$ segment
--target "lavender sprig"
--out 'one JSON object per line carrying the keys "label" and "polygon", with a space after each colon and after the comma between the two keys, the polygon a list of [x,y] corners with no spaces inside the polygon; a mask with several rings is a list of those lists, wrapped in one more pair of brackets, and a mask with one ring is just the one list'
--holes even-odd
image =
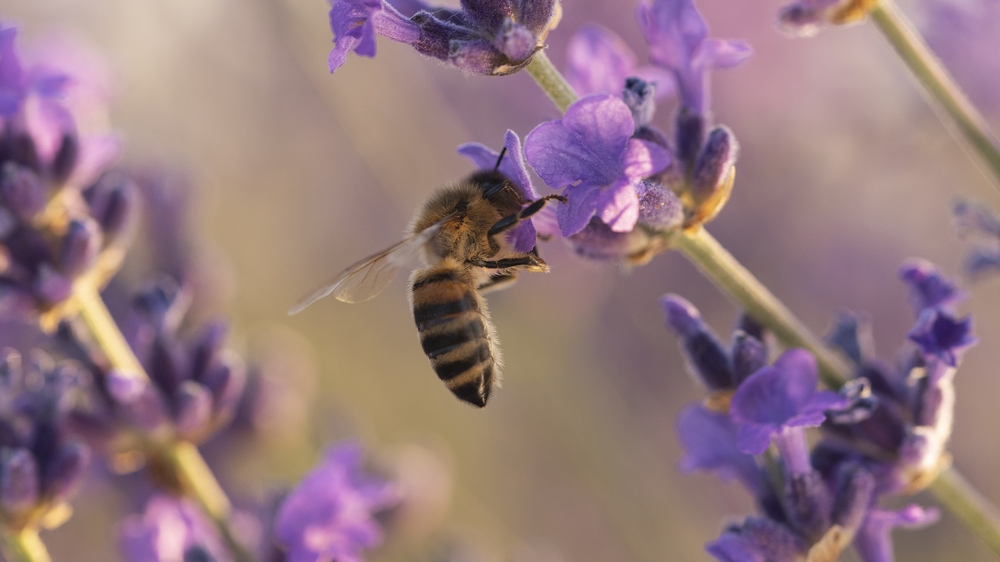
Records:
{"label": "lavender sprig", "polygon": [[[804,347],[816,357],[821,376],[826,384],[835,387],[842,385],[850,376],[850,368],[842,358],[828,349],[821,340],[714,238],[701,226],[687,231],[661,233],[727,295],[731,297],[763,325],[773,332],[781,342],[790,347]],[[1000,511],[974,489],[954,467],[948,467],[941,471],[927,489],[996,553],[1000,555]],[[538,63],[539,71],[532,74],[530,64],[527,69],[538,85],[562,111],[576,100],[573,90],[555,67],[548,63]]]}

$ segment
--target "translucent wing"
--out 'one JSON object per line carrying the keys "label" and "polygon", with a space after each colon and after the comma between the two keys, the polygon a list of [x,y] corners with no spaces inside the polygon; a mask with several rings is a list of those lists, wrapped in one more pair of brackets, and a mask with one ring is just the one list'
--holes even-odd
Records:
{"label": "translucent wing", "polygon": [[452,214],[424,230],[378,253],[368,257],[350,266],[289,310],[288,315],[295,315],[317,300],[332,294],[340,301],[351,303],[363,302],[376,296],[392,281],[400,268],[414,261],[420,251],[456,214]]}

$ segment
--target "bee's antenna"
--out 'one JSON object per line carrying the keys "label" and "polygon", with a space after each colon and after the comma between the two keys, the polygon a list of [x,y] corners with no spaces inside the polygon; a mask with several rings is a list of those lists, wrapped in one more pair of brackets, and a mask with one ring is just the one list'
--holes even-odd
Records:
{"label": "bee's antenna", "polygon": [[504,146],[499,155],[497,160],[493,172],[497,172],[502,161],[507,150],[506,146]]}

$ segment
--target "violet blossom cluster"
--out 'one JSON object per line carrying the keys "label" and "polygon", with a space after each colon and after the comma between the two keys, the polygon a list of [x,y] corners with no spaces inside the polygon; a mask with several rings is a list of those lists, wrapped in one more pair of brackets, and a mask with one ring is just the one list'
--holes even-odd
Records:
{"label": "violet blossom cluster", "polygon": [[[0,25],[0,504],[0,525],[4,534],[57,526],[72,512],[65,503],[82,479],[93,449],[106,455],[117,471],[141,467],[119,461],[130,454],[150,461],[152,479],[162,490],[149,498],[144,514],[128,516],[118,527],[119,543],[127,562],[223,562],[239,559],[213,520],[188,496],[190,483],[175,475],[157,473],[169,464],[156,456],[176,443],[200,443],[227,426],[241,404],[246,378],[242,360],[227,347],[227,323],[220,321],[199,325],[190,316],[196,284],[191,281],[180,208],[167,202],[156,189],[147,189],[146,210],[154,218],[148,257],[157,273],[136,293],[119,281],[106,286],[118,270],[138,221],[140,191],[127,175],[112,169],[121,145],[109,131],[85,129],[79,123],[95,121],[80,112],[103,111],[101,95],[79,103],[74,97],[94,77],[71,56],[64,61],[39,55],[29,63],[18,51],[16,27]],[[287,499],[267,539],[277,537],[285,548],[273,554],[288,560],[360,560],[360,553],[381,541],[381,527],[372,516],[398,502],[394,489],[385,479],[365,476],[360,466],[361,447],[352,443],[332,450],[324,461]],[[105,329],[117,330],[139,363],[134,372],[111,360],[100,333],[76,316],[79,304],[72,299],[82,282],[119,304]]]}
{"label": "violet blossom cluster", "polygon": [[1000,219],[986,205],[965,200],[959,200],[954,207],[955,223],[961,236],[972,239],[974,244],[973,248],[966,258],[965,269],[971,277],[976,278],[1000,271]]}
{"label": "violet blossom cluster", "polygon": [[72,362],[57,360],[40,349],[34,349],[23,355],[11,347],[0,351],[0,463],[0,524],[9,529],[18,530],[28,526],[43,524],[52,527],[57,526],[67,518],[70,512],[66,502],[79,485],[90,459],[90,449],[64,430],[64,419],[74,399],[86,387],[87,373]]}
{"label": "violet blossom cluster", "polygon": [[327,62],[332,73],[343,65],[349,52],[368,57],[375,56],[375,36],[380,35],[411,46],[422,54],[445,62],[468,74],[491,75],[504,75],[516,72],[531,62],[533,55],[543,47],[548,31],[558,23],[560,9],[557,0],[463,0],[459,9],[427,5],[420,0],[406,0],[393,4],[385,0],[332,0],[329,18],[335,44]]}
{"label": "violet blossom cluster", "polygon": [[[726,347],[704,322],[692,304],[673,294],[661,299],[667,326],[678,336],[690,370],[709,391],[706,401],[684,408],[678,421],[678,435],[686,453],[680,467],[685,471],[713,471],[725,480],[737,479],[754,498],[760,514],[729,526],[706,549],[720,561],[752,561],[836,560],[844,549],[851,545],[865,562],[888,562],[894,558],[890,534],[894,527],[919,527],[936,521],[938,511],[911,505],[895,511],[880,506],[883,498],[914,493],[928,485],[951,460],[947,452],[954,410],[954,376],[964,352],[975,343],[969,318],[957,318],[954,308],[963,295],[928,262],[911,260],[900,269],[900,277],[909,287],[916,320],[897,366],[876,359],[867,321],[862,315],[842,314],[828,342],[845,354],[855,366],[854,375],[838,392],[819,390],[816,360],[804,349],[789,349],[768,366],[769,350],[764,332],[745,316]],[[804,429],[818,427],[822,438],[810,449]]]}
{"label": "violet blossom cluster", "polygon": [[[723,126],[711,127],[709,70],[736,66],[749,56],[750,49],[744,42],[709,38],[706,24],[691,0],[641,1],[636,8],[637,22],[649,47],[650,65],[640,66],[635,55],[615,33],[598,25],[586,25],[569,41],[567,78],[583,97],[568,108],[563,118],[538,125],[525,139],[525,158],[549,187],[562,190],[568,201],[556,209],[559,230],[582,256],[600,259],[626,259],[636,264],[647,260],[659,249],[648,234],[680,228],[693,228],[713,218],[727,200],[733,184],[737,146],[733,133]],[[678,99],[672,138],[653,124],[657,97],[674,92]]]}
{"label": "violet blossom cluster", "polygon": [[77,126],[79,113],[97,109],[72,103],[75,92],[86,88],[87,75],[75,75],[58,60],[41,60],[29,65],[18,55],[16,42],[17,29],[0,22],[0,244],[3,266],[0,270],[0,310],[6,315],[29,318],[35,313],[48,311],[68,298],[74,280],[97,264],[99,255],[111,253],[126,231],[132,213],[134,196],[128,183],[102,176],[117,157],[119,149],[116,139],[108,131],[80,131]]}

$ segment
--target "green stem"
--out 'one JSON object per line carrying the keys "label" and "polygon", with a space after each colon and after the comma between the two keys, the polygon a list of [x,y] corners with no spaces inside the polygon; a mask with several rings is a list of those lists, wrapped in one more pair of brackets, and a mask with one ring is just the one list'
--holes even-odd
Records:
{"label": "green stem", "polygon": [[928,487],[929,492],[966,526],[972,530],[994,553],[1000,555],[1000,534],[997,530],[1000,526],[1000,513],[997,508],[980,495],[978,491],[967,481],[963,475],[953,468],[947,468]]}
{"label": "green stem", "polygon": [[525,69],[559,109],[563,113],[578,98],[577,94],[543,51],[538,51]]}
{"label": "green stem", "polygon": [[[831,351],[778,299],[702,227],[694,231],[668,235],[685,256],[722,290],[779,338],[786,345],[806,348],[815,354],[824,383],[835,388],[851,377],[850,367],[843,359]],[[957,470],[949,468],[942,471],[928,489],[937,499],[991,549],[1000,556],[1000,514],[995,507],[965,480]],[[529,72],[543,90],[562,111],[576,99],[576,95],[548,59],[544,58],[532,72],[533,61],[528,67]],[[1000,164],[996,168],[1000,177]],[[882,0],[884,7],[889,0]]]}
{"label": "green stem", "polygon": [[48,552],[38,535],[37,528],[26,528],[16,532],[5,529],[0,535],[0,548],[7,562],[52,562]]}
{"label": "green stem", "polygon": [[982,160],[984,165],[994,177],[993,187],[1000,189],[1000,143],[990,130],[987,122],[974,106],[911,24],[891,0],[881,0],[870,14],[872,20],[897,52],[926,91],[952,119],[961,134]]}
{"label": "green stem", "polygon": [[[220,485],[194,445],[186,441],[168,441],[154,440],[147,444],[182,485],[183,490],[196,501],[216,525],[237,562],[253,562],[254,557],[235,537],[230,526],[231,505]],[[84,278],[74,285],[73,298],[81,316],[113,368],[124,374],[148,380],[148,376],[107,309],[99,294],[95,284]]]}
{"label": "green stem", "polygon": [[694,232],[682,232],[671,238],[677,247],[700,269],[705,276],[712,280],[754,318],[773,332],[778,339],[788,346],[805,348],[815,355],[821,376],[828,387],[839,388],[849,377],[850,367],[817,337],[776,297],[723,247],[718,241],[701,227]]}

